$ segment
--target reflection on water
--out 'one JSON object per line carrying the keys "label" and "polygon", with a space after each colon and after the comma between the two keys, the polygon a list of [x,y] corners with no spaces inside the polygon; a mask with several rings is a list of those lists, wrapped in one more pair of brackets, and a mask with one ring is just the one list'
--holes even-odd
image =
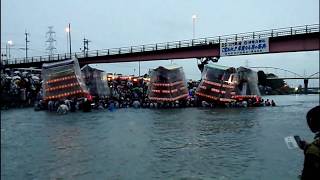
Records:
{"label": "reflection on water", "polygon": [[[250,162],[255,160],[255,148],[253,143],[256,139],[254,134],[251,128],[258,123],[254,118],[247,119],[241,114],[252,114],[254,117],[255,109],[230,109],[228,111],[228,117],[225,116],[226,110],[220,109],[214,111],[207,109],[189,109],[178,114],[178,120],[175,113],[171,112],[161,119],[156,119],[154,129],[155,136],[156,138],[153,143],[157,150],[154,170],[160,174],[158,177],[175,177],[179,178],[184,177],[212,178],[223,177],[231,177],[236,173],[240,173],[247,167]],[[174,170],[168,170],[173,165],[175,165]],[[229,171],[234,172],[229,175]],[[167,162],[164,166],[163,162]]]}
{"label": "reflection on water", "polygon": [[95,111],[91,113],[85,113],[79,112],[61,116],[46,112],[35,112],[31,109],[18,109],[1,112],[1,162],[2,178],[7,179],[154,179],[286,179],[295,179],[300,172],[303,160],[302,152],[298,150],[288,150],[283,141],[284,136],[297,134],[311,141],[312,135],[307,128],[305,121],[305,112],[318,103],[318,96],[310,95],[308,96],[275,96],[267,98],[276,100],[279,106],[275,107],[224,109],[206,109],[198,108],[176,109],[121,109],[114,112],[102,111]]}

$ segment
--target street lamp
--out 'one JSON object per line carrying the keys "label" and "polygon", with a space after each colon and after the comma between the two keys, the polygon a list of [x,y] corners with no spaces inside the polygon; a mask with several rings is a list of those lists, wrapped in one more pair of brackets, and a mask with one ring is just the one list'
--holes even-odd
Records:
{"label": "street lamp", "polygon": [[195,15],[192,15],[193,29],[193,39],[195,39],[195,24],[197,17],[197,15],[193,14]]}
{"label": "street lamp", "polygon": [[14,41],[11,40],[7,41],[7,46],[9,51],[8,52],[8,59],[12,58],[11,57],[10,50],[10,46],[14,45],[13,44],[13,42]]}
{"label": "street lamp", "polygon": [[139,62],[139,78],[140,76],[140,60]]}
{"label": "street lamp", "polygon": [[65,30],[67,33],[70,31],[69,27],[66,27]]}
{"label": "street lamp", "polygon": [[70,24],[69,22],[68,27],[65,28],[65,30],[68,34],[67,35],[67,41],[68,39],[67,43],[69,40],[69,48],[70,60],[71,58],[71,31]]}
{"label": "street lamp", "polygon": [[[192,44],[193,46],[193,42],[195,38],[195,24],[197,17],[197,15],[195,14],[193,15],[192,16],[193,30],[193,37]],[[196,61],[197,66],[198,64],[198,62]]]}

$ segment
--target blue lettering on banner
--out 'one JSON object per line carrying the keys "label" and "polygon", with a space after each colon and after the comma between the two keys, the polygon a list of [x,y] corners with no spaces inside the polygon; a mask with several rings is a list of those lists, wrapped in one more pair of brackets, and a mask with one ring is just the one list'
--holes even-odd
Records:
{"label": "blue lettering on banner", "polygon": [[258,53],[269,52],[269,40],[266,38],[262,39],[258,39],[250,40],[239,41],[226,43],[221,43],[220,46],[220,56],[238,55],[245,54],[251,54]]}

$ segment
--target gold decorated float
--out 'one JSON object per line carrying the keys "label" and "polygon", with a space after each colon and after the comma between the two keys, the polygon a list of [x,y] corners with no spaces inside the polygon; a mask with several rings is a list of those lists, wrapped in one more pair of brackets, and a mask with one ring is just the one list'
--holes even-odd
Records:
{"label": "gold decorated float", "polygon": [[159,66],[158,68],[150,70],[150,82],[148,90],[148,96],[151,101],[158,102],[173,102],[179,100],[183,100],[187,98],[188,96],[188,91],[184,73],[183,68],[175,65],[170,65],[172,66]]}

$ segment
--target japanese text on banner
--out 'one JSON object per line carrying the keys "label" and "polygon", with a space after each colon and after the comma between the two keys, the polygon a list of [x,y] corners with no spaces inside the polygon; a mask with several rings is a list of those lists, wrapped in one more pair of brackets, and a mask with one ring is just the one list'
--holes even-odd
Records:
{"label": "japanese text on banner", "polygon": [[257,39],[240,41],[223,43],[220,43],[220,56],[232,56],[236,55],[253,54],[269,52],[269,40],[268,38],[265,38],[261,39]]}

